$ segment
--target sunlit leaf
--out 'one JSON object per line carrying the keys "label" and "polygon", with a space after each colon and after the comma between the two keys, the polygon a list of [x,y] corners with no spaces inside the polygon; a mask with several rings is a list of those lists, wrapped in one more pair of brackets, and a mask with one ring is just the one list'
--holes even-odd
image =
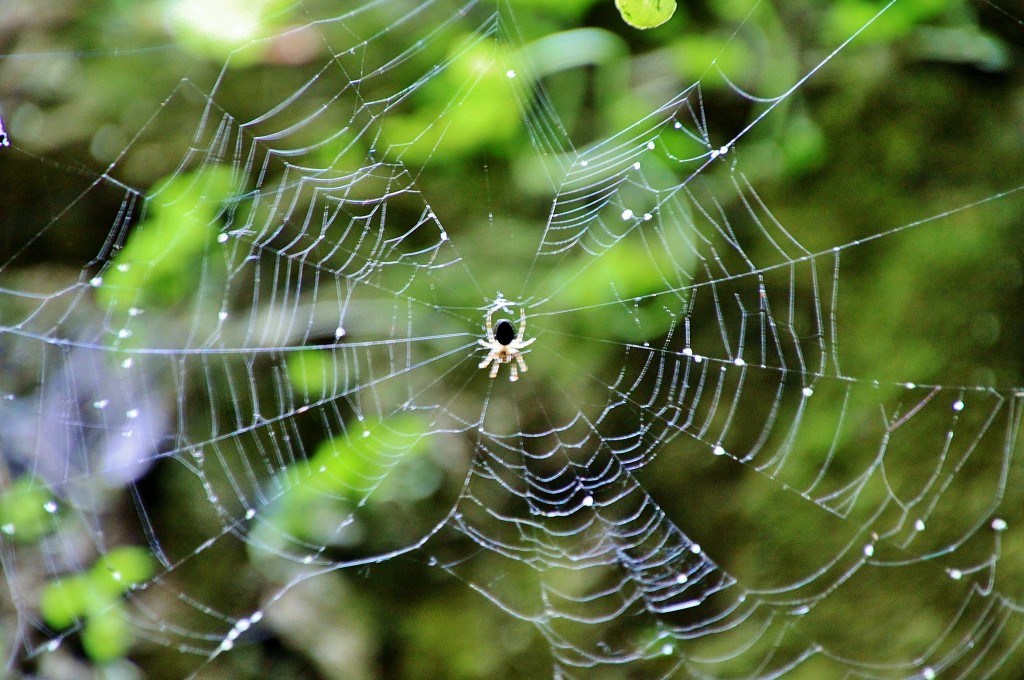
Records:
{"label": "sunlit leaf", "polygon": [[122,606],[116,601],[109,606],[93,615],[86,621],[81,634],[82,645],[89,657],[98,662],[108,662],[123,657],[127,651],[134,637]]}
{"label": "sunlit leaf", "polygon": [[99,558],[88,573],[93,584],[104,593],[119,595],[127,591],[134,585],[144,582],[153,576],[156,566],[155,560],[146,549],[133,546],[123,546],[114,549]]}
{"label": "sunlit leaf", "polygon": [[670,19],[676,10],[676,0],[616,0],[615,4],[625,22],[636,28],[643,29],[649,29],[662,25]]}
{"label": "sunlit leaf", "polygon": [[91,579],[86,574],[79,574],[50,582],[43,590],[40,597],[40,613],[47,625],[58,630],[66,628],[87,615],[88,612],[96,610],[108,602],[96,589]]}
{"label": "sunlit leaf", "polygon": [[0,495],[0,531],[14,540],[21,542],[29,542],[37,540],[51,531],[54,525],[52,513],[56,511],[56,503],[48,489],[36,478],[29,476],[24,476],[15,481],[11,486]]}
{"label": "sunlit leaf", "polygon": [[178,175],[160,182],[149,194],[146,219],[134,229],[124,247],[117,254],[103,276],[97,295],[102,301],[123,312],[134,306],[158,305],[170,306],[191,294],[196,288],[204,251],[218,233],[218,219],[225,203],[234,194],[236,187],[230,168],[213,166],[195,172]]}

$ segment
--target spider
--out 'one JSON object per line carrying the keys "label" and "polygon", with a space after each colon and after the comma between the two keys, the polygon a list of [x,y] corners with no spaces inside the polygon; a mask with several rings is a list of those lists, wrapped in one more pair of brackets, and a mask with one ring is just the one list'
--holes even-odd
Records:
{"label": "spider", "polygon": [[496,304],[487,311],[486,322],[487,340],[477,340],[480,345],[489,350],[488,355],[479,363],[479,368],[485,368],[491,364],[489,376],[492,379],[496,377],[501,364],[510,363],[510,381],[518,381],[519,371],[526,372],[527,367],[522,355],[521,350],[532,344],[537,338],[522,341],[526,325],[526,319],[524,309],[520,308],[520,326],[517,334],[511,321],[504,319],[500,319],[495,330],[492,326],[492,314],[500,308],[505,306]]}

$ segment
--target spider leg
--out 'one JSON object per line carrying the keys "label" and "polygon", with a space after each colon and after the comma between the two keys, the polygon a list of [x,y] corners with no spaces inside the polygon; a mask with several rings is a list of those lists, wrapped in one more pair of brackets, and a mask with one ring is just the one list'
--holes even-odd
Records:
{"label": "spider leg", "polygon": [[518,373],[515,362],[510,362],[510,376],[509,380],[513,382],[518,380]]}
{"label": "spider leg", "polygon": [[519,332],[517,337],[521,340],[524,336],[526,327],[526,322],[525,311],[522,306],[520,309],[520,315],[521,319],[520,323]]}
{"label": "spider leg", "polygon": [[481,339],[478,339],[478,342],[481,346],[490,348],[491,344],[490,343]]}
{"label": "spider leg", "polygon": [[492,379],[496,378],[498,372],[501,365],[499,361],[494,361],[490,371],[489,376]]}
{"label": "spider leg", "polygon": [[[486,368],[490,363],[496,359],[495,353],[491,352],[478,364],[478,368]],[[495,362],[495,366],[497,366],[497,362]]]}
{"label": "spider leg", "polygon": [[522,349],[532,344],[536,339],[536,337],[534,337],[524,342],[522,342],[518,345],[519,349]]}
{"label": "spider leg", "polygon": [[[527,372],[527,366],[521,354],[516,353],[515,358],[516,362],[518,365],[521,372]],[[515,365],[511,368],[515,371]]]}
{"label": "spider leg", "polygon": [[494,334],[492,326],[492,317],[494,309],[492,308],[488,310],[486,317],[486,326],[487,338],[489,342],[495,342]]}

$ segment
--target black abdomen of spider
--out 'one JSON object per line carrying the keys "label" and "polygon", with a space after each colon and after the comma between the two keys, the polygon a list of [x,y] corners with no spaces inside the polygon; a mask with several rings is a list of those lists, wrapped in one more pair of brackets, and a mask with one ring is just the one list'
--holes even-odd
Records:
{"label": "black abdomen of spider", "polygon": [[516,339],[516,333],[513,324],[504,318],[497,323],[494,334],[494,339],[503,346],[508,346]]}

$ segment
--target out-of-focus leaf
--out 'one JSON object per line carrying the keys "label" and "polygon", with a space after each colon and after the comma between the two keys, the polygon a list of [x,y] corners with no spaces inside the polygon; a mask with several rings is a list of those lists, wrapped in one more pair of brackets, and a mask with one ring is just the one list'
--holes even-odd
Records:
{"label": "out-of-focus leaf", "polygon": [[114,549],[104,555],[94,564],[89,573],[89,577],[95,586],[104,593],[116,596],[124,593],[136,584],[144,582],[153,576],[155,572],[156,562],[146,549],[134,546],[123,546]]}
{"label": "out-of-focus leaf", "polygon": [[88,576],[83,573],[51,582],[41,592],[39,608],[44,621],[51,627],[58,630],[66,628],[87,615],[88,612],[96,610],[105,602]]}
{"label": "out-of-focus leaf", "polygon": [[263,519],[275,527],[257,526],[256,531],[263,543],[272,544],[279,542],[274,533],[282,531],[290,535],[325,541],[344,541],[350,537],[341,530],[351,522],[355,508],[394,498],[395,490],[410,489],[413,496],[421,496],[422,485],[410,484],[403,474],[407,469],[424,475],[425,469],[414,462],[425,449],[427,428],[419,418],[404,415],[329,439],[321,443],[310,460],[289,466],[280,475],[280,485],[287,487]]}
{"label": "out-of-focus leaf", "polygon": [[338,386],[338,369],[333,354],[325,350],[302,350],[289,355],[287,362],[287,374],[292,385],[299,391],[308,396],[336,393]]}
{"label": "out-of-focus leaf", "polygon": [[483,149],[501,151],[518,135],[522,125],[519,100],[516,90],[520,79],[507,48],[493,43],[477,43],[469,46],[461,45],[452,53],[445,69],[423,86],[420,92],[418,108],[413,113],[391,116],[384,120],[385,139],[389,142],[392,155],[407,163],[423,164],[429,161],[461,158]]}
{"label": "out-of-focus leaf", "polygon": [[654,28],[667,22],[672,16],[676,9],[676,0],[616,0],[615,3],[624,21],[635,28],[644,29]]}
{"label": "out-of-focus leaf", "polygon": [[130,307],[171,306],[195,291],[205,250],[218,233],[218,220],[224,205],[235,192],[236,186],[230,167],[212,166],[193,172],[175,176],[158,183],[149,195],[147,217],[132,233],[123,249],[114,258],[112,264],[104,273],[98,296],[101,301],[125,313]]}
{"label": "out-of-focus leaf", "polygon": [[52,513],[56,511],[56,503],[49,491],[37,478],[30,476],[18,478],[0,497],[0,531],[14,540],[21,542],[31,542],[37,540],[51,531],[53,527]]}
{"label": "out-of-focus leaf", "polygon": [[89,657],[98,662],[104,663],[123,657],[131,643],[134,637],[122,606],[118,601],[114,601],[107,607],[91,616],[86,622],[81,633],[82,645]]}
{"label": "out-of-focus leaf", "polygon": [[286,10],[293,4],[287,0],[220,0],[216,3],[203,0],[167,0],[165,12],[165,24],[181,44],[197,54],[217,60],[231,58],[231,63],[237,67],[251,64],[260,60],[269,47],[268,43],[259,39],[269,36],[283,25],[288,16]]}

